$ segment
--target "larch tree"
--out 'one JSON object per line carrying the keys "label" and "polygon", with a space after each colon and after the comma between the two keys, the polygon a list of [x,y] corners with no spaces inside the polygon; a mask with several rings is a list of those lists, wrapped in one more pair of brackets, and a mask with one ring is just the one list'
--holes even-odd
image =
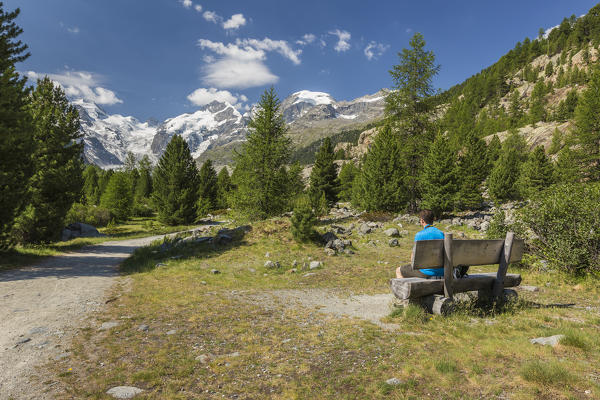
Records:
{"label": "larch tree", "polygon": [[337,168],[334,162],[335,156],[330,138],[324,139],[322,144],[316,155],[316,159],[311,172],[309,180],[309,187],[308,191],[313,207],[316,207],[320,199],[322,193],[324,193],[328,205],[334,204],[338,199],[340,188],[340,184],[337,175]]}
{"label": "larch tree", "polygon": [[207,159],[203,164],[200,169],[198,177],[199,182],[198,203],[198,211],[199,215],[203,216],[216,209],[218,200],[218,195],[217,174],[210,159]]}
{"label": "larch tree", "polygon": [[481,187],[484,180],[490,171],[490,166],[487,151],[487,146],[483,140],[477,137],[475,133],[471,133],[468,137],[462,150],[458,162],[458,172],[459,188],[456,197],[456,204],[459,209],[476,209],[480,207],[483,200]]}
{"label": "larch tree", "polygon": [[456,153],[449,144],[447,139],[443,134],[439,133],[430,147],[429,152],[425,158],[421,176],[423,189],[421,207],[432,210],[436,217],[440,217],[443,213],[453,209],[455,195],[458,188],[458,180],[456,174],[456,167],[457,158]]}
{"label": "larch tree", "polygon": [[593,71],[587,88],[580,97],[575,112],[575,128],[572,133],[573,144],[575,145],[574,152],[575,159],[580,169],[583,179],[590,181],[600,181],[600,68],[596,67]]}
{"label": "larch tree", "polygon": [[555,173],[553,165],[546,155],[542,146],[537,146],[528,156],[526,161],[522,164],[518,185],[522,196],[528,198],[540,191],[544,190],[555,182]]}

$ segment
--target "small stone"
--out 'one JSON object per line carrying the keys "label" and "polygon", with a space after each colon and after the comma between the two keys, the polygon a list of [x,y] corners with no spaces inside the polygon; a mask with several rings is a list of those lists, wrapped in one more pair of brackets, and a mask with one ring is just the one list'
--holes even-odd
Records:
{"label": "small stone", "polygon": [[311,261],[309,265],[309,269],[311,270],[319,268],[323,265],[321,261]]}
{"label": "small stone", "polygon": [[205,281],[201,281],[200,284],[205,285],[208,283]]}
{"label": "small stone", "polygon": [[299,264],[297,260],[293,260],[292,265],[292,267],[297,267]]}
{"label": "small stone", "polygon": [[297,272],[297,269],[295,268],[293,268],[287,271],[287,272],[292,274]]}
{"label": "small stone", "polygon": [[390,228],[386,230],[385,229],[384,233],[386,236],[391,237],[395,237],[399,236],[399,230],[395,228]]}
{"label": "small stone", "polygon": [[119,387],[114,387],[108,390],[106,393],[114,398],[119,399],[130,399],[143,392],[143,390],[139,388],[130,386],[117,386]]}
{"label": "small stone", "polygon": [[140,331],[147,332],[149,330],[149,326],[145,324],[143,324],[139,326],[137,330]]}
{"label": "small stone", "polygon": [[101,325],[99,329],[100,330],[108,330],[115,327],[119,325],[119,322],[116,322],[112,321],[110,322],[106,322]]}
{"label": "small stone", "polygon": [[403,382],[397,378],[393,377],[395,378],[393,378],[386,380],[386,384],[394,386],[400,385]]}
{"label": "small stone", "polygon": [[398,239],[394,238],[389,240],[388,245],[391,247],[395,247],[399,245]]}
{"label": "small stone", "polygon": [[231,358],[235,358],[240,356],[240,353],[236,351],[236,352],[231,353],[227,355],[226,356],[226,357]]}
{"label": "small stone", "polygon": [[63,353],[62,353],[54,357],[54,360],[58,361],[68,357],[69,355],[69,353],[67,352]]}
{"label": "small stone", "polygon": [[162,263],[158,263],[154,266],[157,268],[164,267],[168,266],[166,264]]}
{"label": "small stone", "polygon": [[172,335],[176,333],[178,331],[174,330],[170,330],[166,332],[166,335]]}
{"label": "small stone", "polygon": [[265,257],[265,258],[269,259],[267,258],[270,258],[270,252],[266,252]]}
{"label": "small stone", "polygon": [[255,273],[257,271],[253,268],[250,268],[247,270],[251,273]]}
{"label": "small stone", "polygon": [[264,267],[269,269],[273,269],[278,267],[278,263],[269,260],[264,263]]}
{"label": "small stone", "polygon": [[211,273],[214,274],[220,274],[221,272],[219,270],[215,269],[211,269]]}
{"label": "small stone", "polygon": [[336,252],[334,249],[330,248],[325,248],[324,251],[327,256],[335,256]]}
{"label": "small stone", "polygon": [[308,272],[310,273],[306,273],[302,276],[305,277],[309,277],[315,275],[316,275],[316,273],[312,273]]}
{"label": "small stone", "polygon": [[212,358],[212,355],[206,354],[202,354],[198,356],[194,359],[196,360],[203,364],[207,364]]}
{"label": "small stone", "polygon": [[343,252],[348,255],[352,255],[355,254],[353,250],[349,249],[344,249]]}
{"label": "small stone", "polygon": [[556,346],[565,335],[559,334],[560,335],[556,335],[548,337],[542,337],[531,339],[529,340],[533,344],[548,345],[553,347]]}
{"label": "small stone", "polygon": [[367,234],[371,233],[372,229],[371,228],[368,224],[364,223],[359,226],[359,233],[365,235],[363,234]]}
{"label": "small stone", "polygon": [[529,292],[537,292],[539,291],[539,287],[535,286],[530,286],[525,285],[521,286],[518,286],[517,289],[518,289]]}

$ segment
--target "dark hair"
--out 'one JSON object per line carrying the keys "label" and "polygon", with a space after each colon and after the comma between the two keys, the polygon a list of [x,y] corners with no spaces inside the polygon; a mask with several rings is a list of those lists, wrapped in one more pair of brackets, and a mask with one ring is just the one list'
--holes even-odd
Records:
{"label": "dark hair", "polygon": [[434,220],[434,216],[432,211],[430,210],[425,209],[420,211],[419,216],[424,222],[428,224],[432,224]]}

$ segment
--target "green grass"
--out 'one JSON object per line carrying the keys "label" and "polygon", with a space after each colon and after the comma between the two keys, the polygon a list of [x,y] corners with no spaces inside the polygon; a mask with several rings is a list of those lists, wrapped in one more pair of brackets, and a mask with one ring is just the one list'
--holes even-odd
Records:
{"label": "green grass", "polygon": [[[231,243],[188,245],[161,252],[157,244],[139,250],[121,266],[131,282],[127,291],[116,289],[122,295],[108,305],[97,321],[119,320],[119,327],[108,331],[82,330],[71,347],[72,356],[48,366],[58,375],[72,366],[72,373],[58,378],[62,398],[102,398],[109,387],[129,384],[146,390],[140,398],[177,399],[193,398],[362,399],[473,399],[507,397],[515,399],[568,399],[589,389],[589,398],[600,397],[596,360],[600,359],[600,321],[595,310],[600,306],[598,281],[590,277],[582,279],[521,269],[523,284],[540,286],[540,292],[520,292],[519,305],[483,313],[470,306],[447,317],[425,315],[419,307],[396,308],[384,320],[398,325],[398,330],[387,331],[367,321],[332,316],[317,308],[281,302],[268,294],[277,289],[326,289],[337,295],[388,293],[395,266],[409,260],[413,235],[420,228],[404,224],[410,235],[400,239],[400,247],[389,248],[382,229],[366,236],[350,235],[356,255],[326,257],[321,246],[293,242],[286,217],[253,224],[251,232],[238,232]],[[529,338],[565,333],[562,344],[553,348],[530,344]],[[311,272],[302,268],[310,259],[323,261],[323,268]],[[266,251],[270,260],[281,262],[281,269],[265,269]],[[399,385],[389,385],[385,382],[393,376],[403,382]],[[139,324],[149,324],[149,332],[137,331]],[[205,364],[195,358],[201,355],[211,355]],[[469,272],[490,271],[490,267],[478,267]],[[298,261],[297,272],[291,272],[293,260]],[[578,307],[562,307],[559,303],[575,303]],[[175,335],[164,334],[174,328]],[[366,244],[379,241],[376,247]]]}

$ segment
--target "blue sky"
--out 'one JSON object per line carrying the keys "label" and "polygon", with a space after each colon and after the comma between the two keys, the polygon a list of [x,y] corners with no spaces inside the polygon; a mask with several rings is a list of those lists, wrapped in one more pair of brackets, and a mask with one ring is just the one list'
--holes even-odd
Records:
{"label": "blue sky", "polygon": [[397,0],[393,1],[320,0],[286,1],[137,0],[4,0],[4,9],[22,8],[17,22],[25,31],[21,38],[29,45],[32,56],[17,68],[33,78],[47,74],[62,85],[70,96],[96,101],[109,112],[134,116],[143,121],[152,117],[160,120],[193,110],[214,99],[231,101],[241,110],[257,101],[263,90],[273,84],[281,99],[296,91],[304,89],[331,93],[336,100],[350,100],[392,85],[388,70],[399,61],[397,53],[406,46],[414,31],[423,33],[429,50],[433,50],[441,69],[434,83],[437,88],[447,89],[491,64],[526,37],[535,38],[540,27],[548,28],[560,23],[563,17],[585,14],[596,1],[579,0],[575,2],[539,0],[494,2],[486,1]]}

